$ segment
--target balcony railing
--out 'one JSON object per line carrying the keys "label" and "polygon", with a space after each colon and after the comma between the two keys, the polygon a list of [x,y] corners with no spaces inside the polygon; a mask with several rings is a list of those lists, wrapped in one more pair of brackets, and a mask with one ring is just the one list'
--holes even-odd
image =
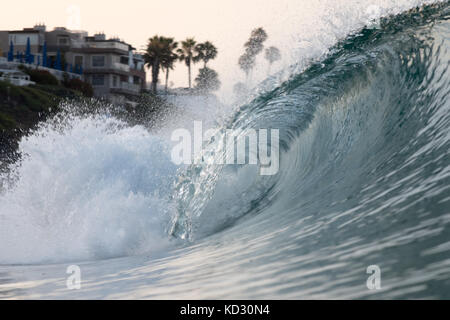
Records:
{"label": "balcony railing", "polygon": [[116,49],[124,51],[128,51],[128,46],[122,43],[115,42],[111,42],[105,41],[107,42],[74,42],[72,43],[72,47],[77,48],[88,48],[107,49]]}
{"label": "balcony railing", "polygon": [[116,62],[112,64],[112,66],[114,69],[118,69],[125,72],[130,72],[130,68],[129,65],[124,64]]}

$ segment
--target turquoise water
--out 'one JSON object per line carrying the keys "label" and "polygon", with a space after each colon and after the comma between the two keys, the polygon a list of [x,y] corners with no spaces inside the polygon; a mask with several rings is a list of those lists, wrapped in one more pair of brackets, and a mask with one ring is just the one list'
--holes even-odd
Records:
{"label": "turquoise water", "polygon": [[[194,166],[180,170],[170,163],[163,142],[140,127],[128,128],[115,120],[75,119],[65,134],[50,129],[22,143],[21,148],[31,155],[18,169],[19,183],[1,194],[0,227],[0,297],[9,298],[248,298],[278,298],[297,299],[314,298],[450,298],[450,21],[449,4],[443,3],[382,20],[380,26],[361,30],[335,46],[326,57],[272,90],[263,93],[237,111],[223,126],[237,129],[256,128],[280,128],[280,171],[275,176],[260,176],[254,167]],[[65,267],[73,263],[80,265],[84,282],[81,290],[71,291],[65,288]],[[381,272],[381,290],[368,290],[366,267],[377,265]],[[31,200],[37,189],[56,186],[67,189],[40,202]],[[37,177],[27,177],[37,168],[42,169]],[[46,154],[56,154],[49,165]],[[10,230],[12,223],[17,227],[15,237]],[[29,240],[19,235],[29,232]],[[69,151],[72,161],[64,157]],[[33,185],[36,180],[47,183]]]}

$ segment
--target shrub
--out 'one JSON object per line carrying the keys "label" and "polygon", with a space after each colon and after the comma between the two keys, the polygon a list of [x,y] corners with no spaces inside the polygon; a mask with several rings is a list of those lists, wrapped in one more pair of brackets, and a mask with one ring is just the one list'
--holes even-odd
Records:
{"label": "shrub", "polygon": [[6,114],[4,114],[0,112],[0,130],[5,130],[13,128],[17,125],[15,120]]}
{"label": "shrub", "polygon": [[88,83],[76,78],[75,78],[67,80],[67,78],[63,83],[65,87],[74,90],[81,92],[84,96],[88,97],[92,97],[93,95],[93,90],[92,86]]}
{"label": "shrub", "polygon": [[37,70],[39,69],[33,70],[34,69],[25,68],[23,71],[29,75],[30,75],[31,81],[33,81],[39,84],[54,85],[58,85],[59,83],[58,79],[49,72],[45,70]]}
{"label": "shrub", "polygon": [[214,70],[206,67],[199,69],[199,75],[195,78],[196,83],[196,87],[199,91],[207,93],[207,92],[211,91],[215,91],[219,89],[221,85],[220,81],[218,77],[218,73]]}

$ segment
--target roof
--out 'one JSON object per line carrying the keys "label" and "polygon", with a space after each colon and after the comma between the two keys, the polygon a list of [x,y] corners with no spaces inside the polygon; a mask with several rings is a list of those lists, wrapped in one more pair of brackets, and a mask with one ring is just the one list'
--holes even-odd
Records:
{"label": "roof", "polygon": [[40,31],[38,30],[31,29],[27,30],[29,29],[25,29],[23,30],[9,31],[9,33],[40,33]]}

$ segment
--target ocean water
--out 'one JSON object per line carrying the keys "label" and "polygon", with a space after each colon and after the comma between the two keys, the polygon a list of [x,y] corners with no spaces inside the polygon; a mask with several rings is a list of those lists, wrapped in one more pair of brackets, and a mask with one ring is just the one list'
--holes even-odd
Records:
{"label": "ocean water", "polygon": [[[272,78],[262,82],[245,104],[230,109],[228,116],[209,124],[237,130],[275,128],[280,129],[280,167],[277,175],[261,176],[256,165],[233,166],[205,165],[177,166],[171,161],[167,133],[150,131],[141,126],[130,126],[108,114],[82,115],[65,114],[49,121],[20,143],[22,158],[1,175],[0,212],[0,298],[177,299],[257,299],[261,298],[290,299],[450,298],[450,7],[447,1],[375,20],[370,26],[355,30],[301,70],[293,67],[289,77],[277,85]],[[67,267],[75,264],[81,268],[81,290],[70,290],[66,287]],[[376,265],[381,271],[381,289],[369,291],[367,267]],[[193,110],[190,115],[174,126],[190,123],[197,116]]]}

